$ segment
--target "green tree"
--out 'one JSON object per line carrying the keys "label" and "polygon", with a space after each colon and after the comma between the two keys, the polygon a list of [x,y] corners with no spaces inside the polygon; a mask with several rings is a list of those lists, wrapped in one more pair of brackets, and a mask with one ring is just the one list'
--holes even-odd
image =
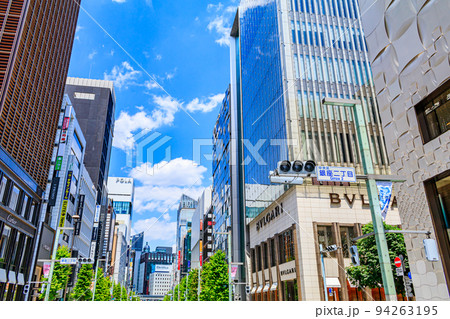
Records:
{"label": "green tree", "polygon": [[128,301],[128,295],[127,291],[125,287],[121,286],[121,301]]}
{"label": "green tree", "polygon": [[210,258],[209,262],[205,263],[202,270],[201,275],[201,286],[200,301],[227,301],[229,297],[228,294],[228,265],[226,261],[224,252],[219,250]]}
{"label": "green tree", "polygon": [[[55,262],[52,279],[49,297],[49,300],[52,301],[56,300],[58,293],[58,291],[65,288],[69,278],[72,271],[71,265],[62,265],[58,262]],[[61,246],[57,249],[56,260],[60,260],[62,258],[66,258],[70,257],[70,252],[68,246]],[[47,287],[45,291],[40,295],[40,299],[44,299],[46,291],[49,288]],[[46,281],[43,277],[41,281]]]}
{"label": "green tree", "polygon": [[171,299],[170,295],[165,295],[163,299],[163,301],[171,301]]}
{"label": "green tree", "polygon": [[78,274],[77,281],[71,296],[73,300],[78,301],[92,301],[92,292],[90,288],[94,274],[92,264],[83,264]]}
{"label": "green tree", "polygon": [[180,284],[179,283],[180,297],[180,301],[185,301],[186,297],[186,276],[182,278]]}
{"label": "green tree", "polygon": [[198,269],[194,269],[189,272],[188,283],[187,281],[188,289],[188,293],[187,300],[190,301],[198,301]]}
{"label": "green tree", "polygon": [[173,301],[178,301],[178,295],[179,285],[176,285],[175,289],[174,287],[174,292]]}
{"label": "green tree", "polygon": [[121,301],[121,285],[119,284],[113,283],[113,297],[114,301]]}
{"label": "green tree", "polygon": [[[346,268],[347,273],[351,283],[360,287],[377,288],[383,285],[377,248],[376,245],[375,236],[370,236],[358,241],[357,244],[360,262],[360,266],[351,266]],[[386,233],[386,237],[391,265],[394,276],[394,280],[397,293],[405,294],[403,280],[402,276],[397,278],[394,261],[395,257],[403,254],[404,260],[405,268],[409,268],[405,243],[403,235],[395,233]],[[367,234],[374,231],[372,222],[362,227],[363,234]],[[386,230],[401,230],[397,227],[383,223]]]}
{"label": "green tree", "polygon": [[107,301],[111,300],[111,296],[110,292],[111,286],[111,282],[109,278],[104,276],[103,272],[102,271],[98,271],[96,284],[95,293],[95,301]]}

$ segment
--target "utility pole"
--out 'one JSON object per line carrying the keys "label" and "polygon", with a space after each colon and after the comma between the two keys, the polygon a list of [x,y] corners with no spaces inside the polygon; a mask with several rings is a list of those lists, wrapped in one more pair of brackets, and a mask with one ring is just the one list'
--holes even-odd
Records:
{"label": "utility pole", "polygon": [[364,174],[369,175],[366,183],[370,206],[372,220],[374,229],[377,248],[380,264],[380,268],[383,282],[383,286],[385,290],[386,301],[397,301],[397,297],[386,238],[383,222],[381,215],[378,191],[375,178],[369,176],[374,174],[373,162],[370,150],[368,134],[362,108],[361,102],[357,100],[330,98],[324,98],[321,104],[328,105],[333,105],[347,107],[352,107],[354,116],[354,121],[358,138],[361,154],[361,159],[364,170]]}

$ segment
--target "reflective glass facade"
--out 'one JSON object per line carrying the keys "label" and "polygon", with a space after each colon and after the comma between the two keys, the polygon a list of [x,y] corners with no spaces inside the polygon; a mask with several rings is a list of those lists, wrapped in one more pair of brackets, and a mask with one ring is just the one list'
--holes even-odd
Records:
{"label": "reflective glass facade", "polygon": [[[215,223],[214,228],[214,232],[223,232],[227,231],[227,227],[231,225],[231,157],[231,129],[230,106],[230,90],[228,89],[225,94],[221,109],[213,133],[213,178],[212,201],[214,212],[214,219]],[[226,251],[226,236],[222,235],[216,235],[214,242],[214,251],[219,250]]]}
{"label": "reflective glass facade", "polygon": [[282,187],[269,184],[269,172],[275,169],[278,161],[286,159],[313,160],[319,165],[342,166],[354,166],[358,173],[362,173],[358,139],[351,108],[321,105],[324,97],[359,100],[362,104],[369,137],[369,142],[376,173],[388,174],[389,170],[385,146],[365,40],[359,15],[357,0],[275,0],[253,1],[242,1],[239,10],[239,26],[238,35],[240,44],[242,135],[244,141],[246,217],[254,217],[284,192]]}
{"label": "reflective glass facade", "polygon": [[[259,214],[273,198],[272,193],[280,194],[279,187],[269,188],[269,171],[274,169],[278,161],[287,157],[287,150],[285,146],[286,128],[285,109],[283,91],[281,56],[276,2],[272,0],[267,1],[242,1],[239,9],[240,19],[240,42],[242,98],[242,135],[244,142],[245,175],[246,209],[246,217],[253,217]],[[255,156],[254,150],[256,150],[260,156]]]}

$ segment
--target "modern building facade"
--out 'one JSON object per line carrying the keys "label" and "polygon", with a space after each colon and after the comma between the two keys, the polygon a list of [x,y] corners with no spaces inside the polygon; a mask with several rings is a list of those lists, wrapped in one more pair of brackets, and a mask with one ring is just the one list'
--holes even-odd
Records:
{"label": "modern building facade", "polygon": [[[202,266],[204,257],[209,257],[208,251],[204,251],[203,231],[204,227],[204,217],[209,214],[212,215],[212,187],[210,186],[205,189],[201,195],[198,200],[198,204],[196,208],[192,218],[191,231],[191,254],[190,263],[191,269],[197,269]],[[210,242],[209,248],[209,252],[213,251],[212,250],[212,245]],[[209,229],[209,235],[212,236],[212,229]],[[208,233],[208,230],[205,231]]]}
{"label": "modern building facade", "polygon": [[140,258],[143,250],[144,231],[140,233],[132,236],[131,240],[131,244],[130,265],[132,277],[131,280],[131,290],[137,292],[139,273]]}
{"label": "modern building facade", "polygon": [[113,259],[114,266],[113,264],[114,273],[113,277],[116,282],[125,285],[130,278],[127,278],[129,262],[130,252],[128,249],[130,244],[132,212],[134,196],[134,181],[132,178],[110,177],[108,179],[108,198],[112,200],[112,204],[116,215],[116,240],[115,259]]}
{"label": "modern building facade", "polygon": [[[0,4],[0,14],[2,21],[0,28],[0,153],[1,187],[0,224],[2,243],[5,247],[0,258],[0,300],[25,300],[29,295],[22,293],[23,286],[33,274],[37,245],[42,227],[40,216],[40,208],[49,170],[58,117],[64,90],[64,82],[67,74],[79,10],[79,1],[47,1],[44,7],[40,1],[2,0]],[[46,28],[42,28],[44,21],[53,21]]]}
{"label": "modern building facade", "polygon": [[[352,111],[343,107],[322,105],[323,98],[357,99],[361,101],[369,137],[370,151],[376,174],[390,174],[382,130],[359,12],[356,0],[278,0],[253,1],[242,0],[231,31],[231,105],[237,102],[238,136],[242,150],[238,149],[243,195],[244,201],[240,206],[246,217],[246,243],[252,243],[252,225],[288,192],[292,192],[290,185],[270,184],[269,173],[276,169],[278,162],[284,160],[313,160],[317,165],[354,167],[358,175],[363,173],[358,137]],[[314,276],[297,283],[298,300],[310,300],[325,299],[319,288],[321,278],[315,272]],[[314,192],[314,187],[350,187],[363,188],[364,182],[349,185],[342,183],[319,183],[314,179],[306,179],[304,184],[307,189],[304,196]],[[297,217],[308,219],[316,209],[297,199],[295,211],[304,212]],[[296,272],[303,272],[311,255],[300,249],[298,258],[302,262],[296,265]],[[299,245],[307,245],[316,255],[319,248],[319,242],[311,237]],[[249,272],[241,278],[248,283],[254,280],[254,273]],[[320,222],[332,222],[335,216],[331,210],[325,210],[330,214]],[[252,252],[246,249],[246,265],[253,263]],[[345,276],[338,275],[341,287],[347,287]],[[329,198],[321,198],[322,207],[329,206]],[[349,300],[349,293],[341,293],[342,300]],[[358,224],[358,219],[344,221],[353,225]],[[295,237],[300,238],[302,230],[297,227]],[[264,282],[262,290],[269,284]]]}
{"label": "modern building facade", "polygon": [[379,104],[383,130],[386,138],[387,152],[393,173],[402,176],[407,180],[403,183],[395,183],[395,190],[398,196],[399,210],[403,228],[407,230],[431,230],[431,237],[437,240],[441,260],[432,262],[426,259],[423,244],[424,235],[415,235],[405,236],[408,255],[417,300],[449,300],[450,272],[450,181],[450,73],[448,40],[450,41],[450,22],[448,18],[450,3],[444,0],[424,2],[405,1],[377,2],[373,7],[370,1],[360,0],[360,10],[366,13],[362,18],[368,49],[368,57],[372,67],[375,90]]}
{"label": "modern building facade", "polygon": [[[182,276],[183,268],[188,268],[188,264],[183,264],[183,262],[188,262],[184,255],[190,254],[190,243],[187,247],[185,239],[191,226],[192,217],[198,204],[198,202],[187,195],[183,194],[180,200],[179,207],[177,211],[177,222],[176,245],[177,262],[174,266],[174,272],[175,274],[174,279],[177,283],[181,280]],[[187,252],[187,254],[185,252],[185,248],[189,248]]]}
{"label": "modern building facade", "polygon": [[[109,81],[75,78],[67,78],[65,90],[71,100],[77,114],[78,121],[87,141],[87,150],[85,160],[86,167],[96,187],[97,193],[97,205],[101,205],[98,226],[95,231],[96,245],[95,258],[105,259],[107,256],[100,256],[102,252],[101,246],[105,239],[105,233],[108,215],[107,190],[107,184],[114,126],[115,116],[115,94],[113,86],[113,82]],[[106,268],[104,261],[99,264]]]}
{"label": "modern building facade", "polygon": [[173,275],[173,269],[172,265],[174,261],[174,255],[171,247],[156,247],[155,252],[150,252],[150,248],[147,243],[141,256],[140,262],[138,292],[142,295],[153,298],[150,300],[162,300],[168,291],[172,289]]}

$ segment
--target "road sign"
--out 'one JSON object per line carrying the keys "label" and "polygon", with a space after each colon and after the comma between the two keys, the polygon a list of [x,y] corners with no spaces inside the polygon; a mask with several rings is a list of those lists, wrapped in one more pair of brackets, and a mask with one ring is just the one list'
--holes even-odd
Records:
{"label": "road sign", "polygon": [[317,176],[317,181],[349,182],[356,182],[356,177],[355,168],[351,167],[341,167],[323,166],[319,166],[316,168]]}
{"label": "road sign", "polygon": [[399,277],[404,276],[404,273],[402,268],[400,267],[398,268],[396,268],[396,275]]}
{"label": "road sign", "polygon": [[60,263],[61,264],[77,264],[77,258],[61,258]]}
{"label": "road sign", "polygon": [[402,266],[402,262],[400,258],[401,257],[397,257],[394,259],[394,263],[397,268],[403,267]]}

